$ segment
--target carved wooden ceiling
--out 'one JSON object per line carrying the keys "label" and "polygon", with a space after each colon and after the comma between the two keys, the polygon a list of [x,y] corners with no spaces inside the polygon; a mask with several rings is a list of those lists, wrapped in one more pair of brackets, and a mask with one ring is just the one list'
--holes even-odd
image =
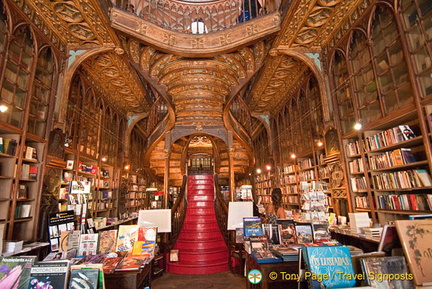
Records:
{"label": "carved wooden ceiling", "polygon": [[[139,63],[142,68],[149,64],[140,63],[142,59],[132,59],[140,56],[124,47],[121,33],[111,27],[108,3],[98,0],[12,0],[31,21],[43,31],[46,37],[68,56],[74,51],[106,48],[83,61],[82,65],[88,78],[120,109],[125,112],[135,113],[148,112],[150,107],[146,100],[144,86],[140,82],[134,63]],[[310,72],[308,65],[294,54],[307,52],[320,53],[323,47],[331,47],[369,5],[372,0],[293,0],[279,21],[280,31],[273,36],[271,44],[267,46],[266,55],[259,76],[254,78],[250,94],[246,98],[250,111],[259,114],[274,113],[292,92],[298,81]],[[214,79],[221,75],[221,89],[226,90],[228,85],[235,85],[239,82],[231,78],[234,74],[237,78],[241,72],[227,74],[226,66],[216,62],[215,66],[199,68],[200,72],[205,71],[212,80],[212,85],[217,85]],[[171,54],[164,49],[150,56],[160,57],[159,61],[178,57],[163,54]],[[173,71],[179,68],[170,65],[171,75],[160,76],[159,80],[165,80],[176,75]],[[187,72],[176,70],[177,75],[182,75],[184,81],[188,81]],[[293,55],[277,52],[281,49],[294,51]],[[167,87],[172,90],[177,86],[174,79]],[[225,52],[241,54],[242,46],[237,53],[232,48]],[[194,65],[199,65],[201,60],[190,61]],[[241,69],[251,70],[246,66],[240,64]],[[162,39],[169,44],[172,39]],[[151,75],[146,81],[152,81]],[[143,44],[137,43],[137,47]],[[200,80],[194,77],[194,81]]]}

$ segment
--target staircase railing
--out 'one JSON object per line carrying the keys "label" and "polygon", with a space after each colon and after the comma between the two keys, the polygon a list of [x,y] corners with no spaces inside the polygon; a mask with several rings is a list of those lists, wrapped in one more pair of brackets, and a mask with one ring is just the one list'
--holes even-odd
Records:
{"label": "staircase railing", "polygon": [[[190,1],[154,0],[111,0],[114,7],[127,11],[140,17],[147,21],[171,30],[184,33],[205,33],[224,30],[246,21],[277,11],[280,7],[281,0],[266,1],[260,0],[217,0],[206,3],[194,3]],[[203,28],[199,28],[198,22],[202,22]],[[194,32],[194,23],[198,30]]]}
{"label": "staircase railing", "polygon": [[232,238],[227,228],[228,218],[228,207],[223,196],[221,192],[219,183],[218,182],[218,176],[216,173],[214,176],[215,194],[215,198],[214,205],[216,217],[218,224],[220,230],[224,238],[225,243],[226,243],[228,247],[232,242],[231,238]]}
{"label": "staircase railing", "polygon": [[171,229],[171,233],[169,234],[169,238],[167,246],[167,252],[172,249],[175,244],[177,240],[184,222],[187,206],[186,191],[187,177],[185,174],[183,177],[182,186],[180,187],[180,191],[178,196],[171,210],[171,222],[172,220]]}
{"label": "staircase railing", "polygon": [[146,132],[147,136],[151,134],[159,123],[163,120],[168,113],[167,105],[165,103],[164,99],[160,96],[154,103],[151,108],[148,119],[147,124],[147,130]]}
{"label": "staircase railing", "polygon": [[237,120],[238,124],[231,124],[234,126],[238,126],[239,123],[242,127],[243,128],[237,128],[237,131],[243,130],[249,135],[251,135],[251,115],[249,109],[247,105],[240,95],[237,95],[233,100],[230,107],[230,111],[233,117]]}

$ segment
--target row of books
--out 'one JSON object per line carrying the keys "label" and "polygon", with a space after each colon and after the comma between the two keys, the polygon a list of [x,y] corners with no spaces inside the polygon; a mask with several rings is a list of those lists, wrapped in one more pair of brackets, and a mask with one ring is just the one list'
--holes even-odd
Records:
{"label": "row of books", "polygon": [[[401,125],[384,131],[378,132],[376,134],[366,137],[363,141],[363,146],[366,151],[370,151],[385,147],[411,139],[416,137],[416,136],[412,129],[407,125]],[[358,140],[345,144],[345,150],[348,156],[356,156],[360,154],[359,140]]]}
{"label": "row of books", "polygon": [[24,179],[26,179],[37,180],[38,174],[38,167],[37,165],[23,164],[22,165],[21,178]]}
{"label": "row of books", "polygon": [[351,177],[350,179],[351,187],[353,192],[366,191],[367,189],[366,180],[364,176],[362,177]]}
{"label": "row of books", "polygon": [[310,168],[314,166],[314,160],[312,158],[308,158],[306,159],[302,159],[300,160],[299,158],[298,165],[299,169],[302,170]]}
{"label": "row of books", "polygon": [[289,184],[296,183],[297,181],[297,177],[294,175],[286,175],[285,177],[284,175],[283,182],[285,184]]}
{"label": "row of books", "polygon": [[15,139],[7,137],[1,136],[0,137],[0,153],[3,153],[14,156],[16,154],[16,150],[18,145],[18,141]]}
{"label": "row of books", "polygon": [[24,159],[33,160],[37,160],[37,149],[33,147],[29,146],[25,146],[24,150],[24,154],[23,155]]}
{"label": "row of books", "polygon": [[355,199],[355,207],[358,208],[371,208],[368,196],[355,196],[354,201]]}
{"label": "row of books", "polygon": [[359,173],[364,172],[364,167],[362,159],[354,159],[348,163],[349,171],[351,173]]}
{"label": "row of books", "polygon": [[389,195],[382,195],[377,197],[378,201],[378,209],[403,210],[422,211],[432,210],[432,194],[400,194],[398,195],[393,194]]}
{"label": "row of books", "polygon": [[305,171],[299,172],[298,176],[298,180],[301,181],[308,181],[315,180],[317,177],[314,170],[309,170]]}
{"label": "row of books", "polygon": [[303,244],[316,242],[329,241],[330,239],[330,235],[328,223],[310,223],[296,222],[290,219],[278,219],[276,224],[263,224],[260,218],[256,217],[250,217],[248,218],[244,218],[243,223],[243,228],[239,229],[240,232],[236,235],[239,237],[243,236],[244,240],[240,239],[236,239],[239,243],[247,240],[248,237],[255,236],[266,236],[270,244],[274,245]]}
{"label": "row of books", "polygon": [[88,256],[81,258],[77,258],[70,260],[49,260],[50,254],[47,260],[36,262],[36,256],[4,257],[0,257],[0,268],[9,269],[0,271],[0,288],[15,288],[19,289],[36,288],[40,289],[45,288],[54,288],[58,289],[75,288],[86,288],[90,289],[105,288],[105,275],[114,273],[116,271],[128,271],[132,268],[138,270],[150,262],[149,258],[128,255],[113,257],[115,256],[99,255]]}
{"label": "row of books", "polygon": [[83,234],[80,230],[64,231],[60,232],[60,245],[58,249],[63,259],[69,259],[73,257],[101,254],[106,254],[118,252],[127,252],[133,255],[142,255],[153,256],[156,243],[157,231],[157,227],[140,227],[137,225],[120,225],[118,230],[108,230],[97,233]]}
{"label": "row of books", "polygon": [[394,172],[384,173],[377,174],[372,176],[373,183],[375,189],[383,190],[388,189],[409,189],[414,188],[427,187],[432,186],[432,179],[428,172],[424,169],[416,169],[414,170],[398,171]]}
{"label": "row of books", "polygon": [[371,136],[366,137],[364,142],[366,151],[370,151],[393,145],[394,144],[402,142],[417,137],[409,125],[400,125],[377,133]]}
{"label": "row of books", "polygon": [[374,170],[395,167],[393,166],[398,166],[411,163],[416,162],[416,159],[412,152],[411,148],[401,148],[394,150],[390,151],[376,155],[369,156],[369,165],[371,170]]}

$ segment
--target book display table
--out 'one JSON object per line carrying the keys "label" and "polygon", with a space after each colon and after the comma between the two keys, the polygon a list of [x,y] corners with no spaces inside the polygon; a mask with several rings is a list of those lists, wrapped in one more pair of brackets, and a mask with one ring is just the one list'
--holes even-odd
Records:
{"label": "book display table", "polygon": [[339,232],[331,231],[331,235],[332,239],[336,239],[338,241],[342,244],[347,245],[351,245],[361,249],[364,253],[377,251],[379,245],[380,239],[378,238],[373,238],[373,239],[362,237],[356,234]]}
{"label": "book display table", "polygon": [[106,289],[141,289],[147,286],[151,287],[151,281],[152,267],[151,263],[146,265],[139,270],[129,271],[117,271],[112,274],[105,274],[105,285]]}
{"label": "book display table", "polygon": [[[257,263],[255,259],[251,255],[247,254],[246,259],[246,288],[251,289],[260,289],[293,288],[297,288],[298,284],[298,279],[296,278],[299,274],[299,262],[295,261],[275,263]],[[257,284],[253,284],[248,280],[249,276],[249,272],[254,269],[260,270],[262,280]]]}

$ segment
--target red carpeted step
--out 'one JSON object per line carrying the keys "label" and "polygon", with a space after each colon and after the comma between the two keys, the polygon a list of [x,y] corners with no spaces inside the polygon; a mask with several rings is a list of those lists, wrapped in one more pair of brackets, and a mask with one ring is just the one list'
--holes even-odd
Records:
{"label": "red carpeted step", "polygon": [[183,274],[206,274],[219,272],[228,270],[228,251],[222,235],[218,226],[214,209],[214,184],[212,175],[192,175],[188,177],[188,206],[184,223],[177,241],[174,248],[179,250],[179,262],[168,262],[167,267],[168,272]]}

